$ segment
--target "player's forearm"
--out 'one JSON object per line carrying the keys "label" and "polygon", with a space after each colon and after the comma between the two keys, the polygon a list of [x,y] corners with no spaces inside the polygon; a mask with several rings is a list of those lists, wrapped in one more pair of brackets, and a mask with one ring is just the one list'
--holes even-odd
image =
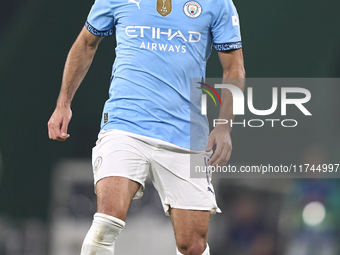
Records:
{"label": "player's forearm", "polygon": [[[223,71],[223,84],[231,84],[238,87],[243,91],[244,91],[245,85],[245,71],[243,67],[244,66],[240,67],[229,69]],[[220,109],[219,118],[220,119],[224,119],[229,121],[234,119],[235,117],[233,114],[233,99],[232,94],[229,89],[222,89],[222,96],[221,94],[222,105]],[[230,125],[218,125],[218,127],[226,129],[230,131],[232,129]]]}
{"label": "player's forearm", "polygon": [[68,55],[65,66],[63,76],[62,84],[60,92],[57,103],[57,106],[65,106],[69,107],[74,96],[77,90],[85,76],[92,62],[95,53],[98,45],[91,45],[85,40],[78,38],[72,47]]}

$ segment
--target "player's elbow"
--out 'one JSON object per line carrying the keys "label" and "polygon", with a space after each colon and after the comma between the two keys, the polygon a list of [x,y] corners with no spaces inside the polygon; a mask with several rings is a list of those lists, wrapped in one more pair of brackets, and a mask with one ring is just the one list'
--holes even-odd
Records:
{"label": "player's elbow", "polygon": [[96,51],[98,46],[99,45],[87,40],[85,39],[87,38],[77,38],[77,39],[73,45],[71,49],[71,52],[76,52],[84,54],[88,54],[93,55]]}
{"label": "player's elbow", "polygon": [[226,69],[223,70],[223,78],[245,78],[246,76],[246,74],[245,69],[243,65],[238,65],[240,66],[237,66]]}
{"label": "player's elbow", "polygon": [[94,52],[96,51],[98,47],[98,43],[91,41],[85,39],[83,42],[85,44],[83,44],[86,50],[86,51],[90,52]]}
{"label": "player's elbow", "polygon": [[225,70],[224,68],[223,73],[223,78],[226,79],[225,82],[228,82],[228,79],[230,79],[230,81],[233,85],[235,83],[243,92],[245,89],[245,80],[246,74],[244,66],[242,66],[244,65],[229,69]]}
{"label": "player's elbow", "polygon": [[239,77],[241,78],[245,78],[246,76],[246,72],[244,66],[242,65],[241,67],[237,68],[237,72]]}
{"label": "player's elbow", "polygon": [[101,37],[98,37],[92,34],[85,29],[83,29],[83,30],[78,37],[76,41],[77,46],[83,50],[84,50],[87,52],[95,52],[97,49],[99,44],[102,39]]}

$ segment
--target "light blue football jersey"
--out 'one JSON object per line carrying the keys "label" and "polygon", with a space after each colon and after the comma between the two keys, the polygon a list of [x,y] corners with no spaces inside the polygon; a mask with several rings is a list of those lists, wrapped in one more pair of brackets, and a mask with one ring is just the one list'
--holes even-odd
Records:
{"label": "light blue football jersey", "polygon": [[207,146],[209,127],[206,116],[201,114],[201,90],[196,88],[201,85],[189,82],[191,78],[201,79],[206,74],[206,63],[213,47],[219,51],[235,50],[242,47],[238,15],[232,0],[200,0],[196,1],[178,0],[173,0],[170,6],[168,0],[161,0],[157,9],[157,0],[96,0],[90,12],[85,25],[90,32],[97,36],[108,36],[115,33],[117,42],[115,61],[113,65],[109,97],[105,104],[102,117],[101,130],[117,129],[162,140],[182,147],[197,150],[204,150]]}

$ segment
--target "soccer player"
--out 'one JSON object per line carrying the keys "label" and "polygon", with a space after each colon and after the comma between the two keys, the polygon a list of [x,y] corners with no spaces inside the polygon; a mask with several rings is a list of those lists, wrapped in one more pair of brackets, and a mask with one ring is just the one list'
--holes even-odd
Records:
{"label": "soccer player", "polygon": [[[190,178],[190,158],[194,156],[199,163],[206,166],[215,144],[217,149],[209,161],[210,166],[223,165],[229,160],[232,148],[230,134],[231,128],[227,125],[217,125],[209,135],[207,117],[201,114],[200,100],[202,91],[190,83],[190,79],[205,77],[206,63],[213,47],[217,50],[223,70],[223,78],[245,78],[238,14],[231,0],[199,0],[195,1],[179,0],[95,0],[84,27],[70,50],[66,61],[61,88],[56,107],[48,123],[49,135],[50,139],[64,141],[68,138],[67,129],[72,115],[71,108],[71,101],[89,68],[97,48],[102,39],[115,33],[117,42],[116,57],[112,70],[109,98],[105,104],[102,117],[101,128],[92,158],[95,186],[98,202],[98,207],[91,227],[84,240],[81,255],[114,255],[114,244],[125,224],[125,219],[132,199],[141,197],[146,177],[149,173],[155,187],[159,193],[165,213],[170,216],[173,224],[178,254],[193,255],[210,254],[207,237],[210,213],[219,212],[210,178]],[[220,119],[232,119],[232,94],[227,90],[222,90],[222,104],[220,114]],[[242,82],[237,85],[244,90]]]}

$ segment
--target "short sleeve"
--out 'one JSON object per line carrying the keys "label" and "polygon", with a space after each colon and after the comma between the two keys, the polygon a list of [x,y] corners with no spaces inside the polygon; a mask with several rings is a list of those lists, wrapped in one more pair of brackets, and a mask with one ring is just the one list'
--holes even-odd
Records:
{"label": "short sleeve", "polygon": [[221,4],[220,8],[217,9],[219,10],[216,14],[214,18],[211,30],[213,38],[213,42],[214,48],[218,51],[223,51],[234,50],[242,48],[241,35],[240,30],[239,17],[236,9],[232,1],[233,0],[218,0]]}
{"label": "short sleeve", "polygon": [[103,37],[104,36],[109,36],[113,34],[114,32],[114,19],[113,12],[110,0],[96,0],[91,9],[86,22],[85,25],[88,31],[97,36]]}

